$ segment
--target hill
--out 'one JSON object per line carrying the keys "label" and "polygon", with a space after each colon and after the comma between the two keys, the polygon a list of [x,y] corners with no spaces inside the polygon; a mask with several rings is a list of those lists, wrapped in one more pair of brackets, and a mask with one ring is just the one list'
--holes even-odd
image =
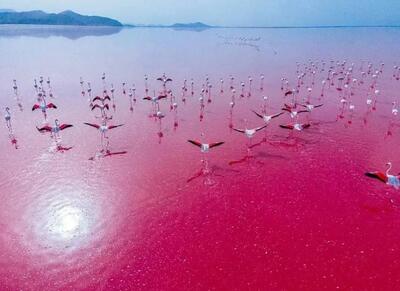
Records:
{"label": "hill", "polygon": [[25,12],[5,11],[1,12],[0,10],[0,24],[24,24],[47,25],[67,25],[90,26],[122,26],[122,24],[118,21],[110,18],[98,16],[88,16],[79,14],[69,10],[59,13],[47,13],[40,10],[30,11]]}

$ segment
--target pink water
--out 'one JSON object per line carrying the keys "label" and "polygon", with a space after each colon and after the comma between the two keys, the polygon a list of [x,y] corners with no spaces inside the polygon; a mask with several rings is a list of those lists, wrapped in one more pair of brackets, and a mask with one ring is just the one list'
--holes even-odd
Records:
{"label": "pink water", "polygon": [[[400,127],[392,125],[393,136],[386,136],[391,120],[391,102],[399,99],[400,82],[392,79],[392,66],[400,63],[400,31],[396,29],[301,29],[177,31],[164,29],[132,29],[109,35],[65,38],[61,36],[11,33],[12,27],[1,27],[0,32],[0,107],[10,106],[13,114],[13,126],[19,145],[18,151],[11,145],[5,125],[0,133],[0,290],[261,290],[395,290],[400,288],[400,201],[398,191],[363,175],[367,170],[384,170],[385,162],[392,161],[394,173],[400,172]],[[355,112],[350,125],[346,119],[337,121],[340,105],[337,91],[331,89],[326,92],[322,107],[311,114],[312,127],[293,136],[277,126],[290,121],[288,115],[273,121],[269,127],[254,137],[253,158],[245,160],[247,139],[229,128],[230,121],[237,127],[254,127],[264,124],[249,109],[259,109],[263,104],[262,95],[270,96],[270,112],[278,111],[284,100],[279,81],[283,75],[295,81],[296,62],[307,63],[309,59],[355,62],[358,69],[362,61],[387,64],[378,86],[381,92],[376,111],[367,115],[366,88],[360,88],[354,97]],[[107,83],[116,86],[116,111],[113,115],[114,122],[126,124],[110,133],[111,150],[128,152],[124,155],[89,160],[99,149],[99,133],[82,122],[97,122],[85,98],[80,95],[79,76],[91,82],[94,93],[100,94],[102,86],[100,77],[104,71],[107,75]],[[35,101],[33,79],[42,75],[51,77],[57,110],[49,112],[49,119],[74,124],[73,128],[62,132],[63,143],[74,148],[64,153],[49,152],[50,138],[35,131],[35,125],[41,126],[41,113],[29,110]],[[167,114],[161,125],[163,137],[159,138],[159,124],[149,117],[152,104],[139,100],[130,113],[128,98],[121,93],[121,83],[136,84],[138,98],[144,96],[144,75],[148,73],[150,88],[159,89],[160,85],[154,80],[164,72],[175,80],[171,86],[178,100],[177,114],[169,110],[169,100],[161,103],[161,110]],[[213,175],[195,177],[202,167],[201,154],[187,139],[200,139],[200,133],[204,133],[204,141],[226,141],[224,145],[211,151],[208,156]],[[240,82],[252,75],[254,83],[251,97],[239,98],[231,115],[228,77],[235,75],[235,85],[240,92]],[[207,74],[213,84],[212,103],[207,104],[200,122],[199,92]],[[195,81],[195,94],[184,104],[179,97],[184,78]],[[19,112],[12,93],[12,81],[15,77],[18,81],[25,111]],[[262,37],[260,41],[239,42],[237,37]],[[265,74],[264,93],[259,90],[259,74]],[[218,93],[220,77],[225,79],[225,94]],[[316,89],[325,74],[318,74]],[[275,142],[262,142],[265,137]]]}

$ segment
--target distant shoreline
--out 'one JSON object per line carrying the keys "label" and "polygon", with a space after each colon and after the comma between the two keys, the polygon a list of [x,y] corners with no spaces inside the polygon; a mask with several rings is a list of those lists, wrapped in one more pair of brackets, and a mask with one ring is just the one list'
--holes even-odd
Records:
{"label": "distant shoreline", "polygon": [[[133,28],[152,28],[179,29],[183,30],[188,29],[321,29],[344,28],[400,28],[400,25],[371,25],[349,26],[290,26],[203,26],[200,27],[196,26],[185,26],[179,27],[172,25],[138,25],[125,24],[116,27],[135,29]],[[40,24],[18,23],[0,23],[0,27],[9,26],[23,26],[46,27],[80,27],[85,28],[89,27],[93,28],[98,27],[114,27],[107,25],[88,25],[66,24]]]}

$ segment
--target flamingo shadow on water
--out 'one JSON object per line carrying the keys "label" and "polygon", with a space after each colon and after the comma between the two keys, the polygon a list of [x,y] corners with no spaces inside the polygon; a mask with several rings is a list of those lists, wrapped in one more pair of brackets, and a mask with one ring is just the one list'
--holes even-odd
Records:
{"label": "flamingo shadow on water", "polygon": [[105,148],[101,149],[100,151],[95,154],[95,156],[89,158],[89,160],[93,161],[97,159],[108,157],[117,156],[127,154],[127,151],[116,151],[112,152],[110,149],[110,145],[108,140],[107,140]]}

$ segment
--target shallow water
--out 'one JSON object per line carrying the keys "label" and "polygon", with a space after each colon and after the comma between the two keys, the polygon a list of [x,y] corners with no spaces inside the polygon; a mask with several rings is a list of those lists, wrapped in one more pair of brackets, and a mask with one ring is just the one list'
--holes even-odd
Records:
{"label": "shallow water", "polygon": [[[11,106],[13,127],[19,146],[17,150],[11,145],[5,125],[0,133],[0,290],[56,290],[63,289],[108,290],[147,289],[156,290],[199,289],[236,290],[240,289],[313,290],[331,289],[394,290],[400,288],[400,202],[398,191],[363,175],[366,170],[384,170],[386,161],[392,161],[394,173],[400,172],[400,126],[391,126],[392,136],[386,134],[391,123],[391,102],[399,99],[400,82],[392,79],[392,66],[400,63],[400,30],[395,28],[301,29],[214,29],[202,31],[176,31],[168,29],[125,29],[119,32],[74,32],[47,29],[43,34],[32,28],[17,29],[9,26],[0,28],[0,107]],[[380,93],[376,111],[368,113],[366,102],[367,86],[360,86],[352,98],[355,108],[353,117],[347,112],[344,119],[336,120],[340,110],[338,92],[331,87],[321,101],[325,105],[299,120],[310,118],[313,126],[292,136],[277,125],[291,122],[287,115],[272,121],[266,131],[258,133],[253,140],[252,158],[247,158],[247,139],[229,128],[230,123],[239,128],[260,126],[264,122],[252,113],[251,109],[261,110],[264,94],[270,97],[269,112],[278,112],[284,101],[280,78],[296,79],[296,62],[305,63],[310,59],[355,62],[357,70],[362,61],[387,64],[378,84]],[[99,149],[100,138],[95,129],[85,126],[82,122],[96,122],[95,115],[89,109],[87,98],[81,96],[79,77],[91,82],[94,94],[101,94],[103,71],[108,85],[113,83],[116,89],[116,111],[112,113],[113,123],[125,125],[110,132],[111,151],[127,151],[126,154],[90,160]],[[36,100],[32,80],[40,76],[50,76],[58,110],[49,111],[49,118],[75,125],[61,133],[64,145],[74,147],[62,154],[49,151],[51,140],[34,129],[42,124],[42,113],[29,110]],[[161,109],[166,115],[161,124],[148,117],[152,105],[140,99],[130,113],[128,97],[122,94],[121,82],[136,86],[138,99],[144,96],[144,75],[148,74],[150,90],[160,90],[160,84],[154,79],[165,73],[175,79],[170,86],[177,98],[178,112],[170,111],[169,99],[161,101]],[[204,141],[226,141],[223,146],[211,150],[208,157],[211,176],[196,175],[202,168],[202,154],[186,139],[201,139],[202,132]],[[198,97],[207,74],[214,85],[212,89],[212,102],[205,105],[202,121]],[[184,79],[194,79],[195,94],[182,101],[180,89]],[[19,112],[12,90],[12,79],[17,79],[24,110]],[[236,106],[230,111],[229,75],[235,75]],[[248,76],[255,78],[250,97],[240,98],[240,82],[245,81],[248,94]],[[317,75],[313,97],[316,102],[325,72]],[[264,91],[260,91],[260,73],[265,75]],[[224,78],[224,93],[219,92],[219,78]]]}

